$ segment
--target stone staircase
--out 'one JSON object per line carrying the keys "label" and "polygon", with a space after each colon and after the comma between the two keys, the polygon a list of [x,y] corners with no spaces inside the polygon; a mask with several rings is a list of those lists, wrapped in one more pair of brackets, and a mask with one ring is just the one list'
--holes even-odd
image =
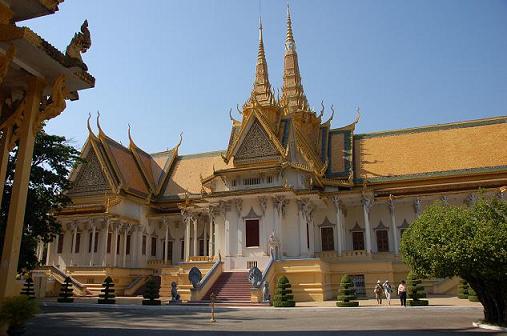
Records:
{"label": "stone staircase", "polygon": [[251,302],[251,285],[248,279],[248,272],[223,272],[216,281],[206,295],[201,299],[204,301],[209,301],[211,293],[215,293],[217,302],[236,302],[247,303]]}

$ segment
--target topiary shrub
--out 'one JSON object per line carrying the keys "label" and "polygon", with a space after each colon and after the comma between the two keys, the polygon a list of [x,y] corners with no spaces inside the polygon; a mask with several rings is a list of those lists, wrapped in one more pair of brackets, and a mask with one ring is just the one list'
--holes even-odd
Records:
{"label": "topiary shrub", "polygon": [[275,294],[273,300],[273,307],[295,307],[295,303],[294,298],[292,294],[291,285],[287,277],[282,275],[278,280]]}
{"label": "topiary shrub", "polygon": [[419,300],[422,298],[426,298],[425,288],[424,287],[421,280],[415,277],[413,273],[409,272],[407,276],[407,294],[409,299],[407,303],[411,306],[428,306],[428,300]]}
{"label": "topiary shrub", "polygon": [[354,300],[357,300],[356,292],[354,284],[351,278],[346,274],[344,274],[341,279],[340,284],[339,292],[337,298],[336,307],[359,307],[359,302]]}
{"label": "topiary shrub", "polygon": [[467,299],[469,295],[469,286],[467,282],[465,280],[461,279],[458,285],[458,298],[463,299]]}
{"label": "topiary shrub", "polygon": [[73,285],[71,281],[70,277],[66,277],[63,284],[61,284],[60,290],[59,297],[56,302],[67,303],[72,303],[74,300],[72,296],[73,296]]}
{"label": "topiary shrub", "polygon": [[24,295],[31,299],[34,299],[35,297],[34,287],[33,280],[31,277],[27,277],[29,278],[26,278],[22,289],[21,291],[21,295]]}
{"label": "topiary shrub", "polygon": [[159,305],[162,303],[159,299],[159,292],[160,288],[159,284],[155,281],[153,277],[149,277],[151,278],[146,282],[145,287],[145,289],[143,295],[144,300],[142,302],[143,305]]}
{"label": "topiary shrub", "polygon": [[103,285],[104,288],[100,291],[103,293],[99,295],[98,303],[101,304],[115,304],[114,284],[112,278],[108,276],[108,277],[104,280]]}
{"label": "topiary shrub", "polygon": [[468,300],[472,302],[479,302],[479,300],[477,294],[472,288],[473,287],[469,287],[468,290]]}

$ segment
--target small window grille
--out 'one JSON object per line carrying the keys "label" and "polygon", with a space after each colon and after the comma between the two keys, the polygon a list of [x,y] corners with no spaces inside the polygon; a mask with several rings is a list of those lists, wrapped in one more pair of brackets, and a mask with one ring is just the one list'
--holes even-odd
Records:
{"label": "small window grille", "polygon": [[236,183],[236,179],[235,179],[231,181],[231,185],[234,187],[235,187],[237,182]]}
{"label": "small window grille", "polygon": [[266,182],[269,184],[273,183],[273,176],[267,176]]}
{"label": "small window grille", "polygon": [[260,178],[258,177],[255,177],[251,178],[246,178],[243,180],[243,184],[247,186],[252,185],[256,185],[260,184]]}

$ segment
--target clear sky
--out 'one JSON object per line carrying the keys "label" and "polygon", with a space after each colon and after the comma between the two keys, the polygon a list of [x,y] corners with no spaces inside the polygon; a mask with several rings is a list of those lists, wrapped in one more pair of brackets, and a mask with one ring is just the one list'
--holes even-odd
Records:
{"label": "clear sky", "polygon": [[[128,145],[127,128],[130,122],[137,146],[149,152],[164,150],[177,144],[179,132],[185,132],[180,154],[226,149],[230,130],[229,109],[244,103],[249,96],[253,81],[258,42],[258,16],[262,13],[265,45],[271,83],[274,88],[281,87],[286,18],[286,1],[237,1],[152,0],[144,1],[65,0],[57,14],[21,23],[30,27],[63,51],[84,19],[88,19],[92,37],[92,48],[82,57],[97,80],[95,89],[80,92],[81,100],[68,103],[66,111],[45,128],[48,132],[73,138],[75,146],[82,146],[87,137],[86,120],[89,112],[101,111],[101,126],[108,135]],[[352,122],[356,106],[361,106],[362,118],[355,132],[361,133],[481,118],[507,114],[507,1],[433,0],[348,0],[310,1],[290,0],[294,32],[305,91],[311,106],[318,110],[323,98],[329,114],[329,105],[334,104],[336,112],[333,128]]]}

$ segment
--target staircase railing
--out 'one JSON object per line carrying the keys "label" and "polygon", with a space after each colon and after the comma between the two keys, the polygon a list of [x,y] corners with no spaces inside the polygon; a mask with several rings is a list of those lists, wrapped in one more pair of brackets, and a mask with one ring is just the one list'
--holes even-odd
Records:
{"label": "staircase railing", "polygon": [[263,287],[269,273],[275,261],[273,257],[271,257],[263,272],[262,273],[262,277],[260,281],[256,284],[253,285],[254,288],[261,288]]}
{"label": "staircase railing", "polygon": [[202,299],[206,295],[212,284],[209,283],[213,277],[216,281],[217,276],[217,272],[219,276],[222,270],[221,265],[222,265],[221,256],[219,256],[213,265],[202,279],[197,283],[195,288],[191,288],[190,293],[190,301],[196,301]]}
{"label": "staircase railing", "polygon": [[61,277],[62,279],[62,283],[68,277],[70,278],[71,282],[76,289],[77,287],[78,291],[80,291],[82,295],[91,295],[93,294],[87,287],[71,276],[65,273],[65,272],[53,265],[49,266],[46,266],[50,273],[55,274]]}

